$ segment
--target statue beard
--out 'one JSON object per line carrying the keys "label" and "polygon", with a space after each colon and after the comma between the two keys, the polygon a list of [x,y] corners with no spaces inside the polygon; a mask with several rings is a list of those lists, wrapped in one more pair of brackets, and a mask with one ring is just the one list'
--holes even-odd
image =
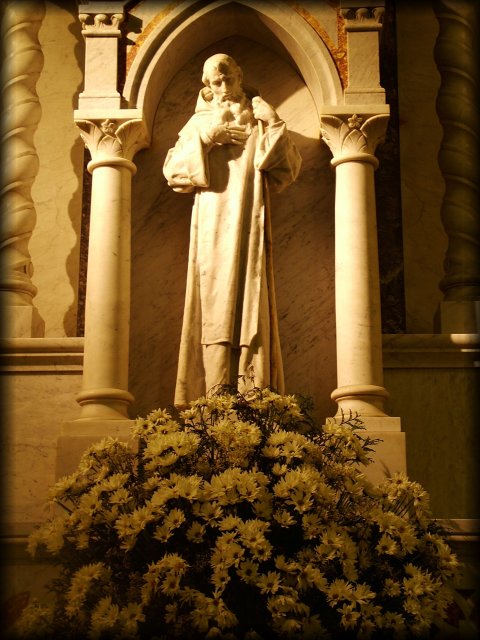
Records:
{"label": "statue beard", "polygon": [[242,92],[235,95],[227,94],[227,96],[219,97],[214,96],[214,105],[221,107],[230,107],[234,104],[239,104],[245,101],[246,95]]}
{"label": "statue beard", "polygon": [[244,125],[253,124],[254,119],[250,101],[248,99],[244,93],[234,98],[227,98],[215,100],[214,107],[220,123],[233,122],[239,125]]}

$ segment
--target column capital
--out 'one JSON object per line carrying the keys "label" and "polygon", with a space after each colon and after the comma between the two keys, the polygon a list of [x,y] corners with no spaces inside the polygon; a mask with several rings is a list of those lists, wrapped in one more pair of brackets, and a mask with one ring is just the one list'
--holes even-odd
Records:
{"label": "column capital", "polygon": [[97,166],[108,165],[119,165],[126,166],[134,173],[136,169],[132,161],[137,151],[148,146],[149,140],[145,124],[142,118],[122,117],[121,112],[117,116],[109,117],[75,118],[75,124],[79,127],[81,136],[92,157],[92,161],[87,165],[90,172]]}
{"label": "column capital", "polygon": [[121,33],[119,27],[124,19],[124,8],[125,2],[91,2],[79,4],[79,17],[82,27],[82,35],[90,37],[120,37]]}
{"label": "column capital", "polygon": [[385,8],[385,4],[384,0],[342,0],[340,4],[340,15],[344,18],[346,31],[377,31],[381,30],[382,26]]}
{"label": "column capital", "polygon": [[377,146],[384,140],[389,118],[389,113],[340,112],[333,114],[322,114],[320,127],[321,137],[329,147],[333,155],[332,165],[335,166],[343,162],[354,161],[363,161],[378,166],[378,161],[374,156]]}

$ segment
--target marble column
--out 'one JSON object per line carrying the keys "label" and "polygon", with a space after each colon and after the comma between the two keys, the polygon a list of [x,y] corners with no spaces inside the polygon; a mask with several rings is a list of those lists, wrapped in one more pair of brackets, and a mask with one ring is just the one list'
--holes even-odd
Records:
{"label": "marble column", "polygon": [[360,114],[346,112],[348,107],[339,107],[335,113],[321,115],[321,132],[333,155],[332,163],[336,172],[335,216],[335,291],[336,303],[337,387],[331,396],[338,404],[338,416],[352,412],[375,423],[375,428],[392,420],[387,420],[384,404],[389,395],[383,384],[382,340],[374,175],[379,162],[374,154],[377,145],[384,137],[388,121],[388,106],[374,106]]}
{"label": "marble column", "polygon": [[99,420],[125,420],[128,416],[128,407],[134,399],[128,390],[131,249],[130,242],[131,178],[136,169],[132,159],[136,151],[147,145],[144,127],[142,119],[108,119],[97,121],[76,119],[76,124],[80,128],[82,137],[92,156],[88,169],[92,174],[92,187],[85,320],[84,368],[82,389],[77,398],[81,408],[80,419]]}
{"label": "marble column", "polygon": [[436,104],[438,116],[443,128],[443,137],[439,153],[439,165],[445,180],[445,193],[441,210],[442,221],[448,237],[448,245],[444,262],[444,277],[439,285],[445,296],[440,306],[440,329],[442,333],[480,333],[480,205],[478,178],[479,158],[478,140],[480,131],[478,116],[478,63],[475,48],[480,13],[476,3],[468,1],[448,0],[437,0],[432,4],[439,23],[439,32],[434,51],[435,60],[441,76],[441,83]]}
{"label": "marble column", "polygon": [[3,316],[2,331],[4,337],[22,338],[31,337],[42,337],[44,333],[44,323],[33,303],[37,290],[32,281],[33,267],[28,245],[36,223],[36,210],[31,194],[31,189],[38,171],[39,161],[34,142],[34,137],[41,115],[41,107],[35,86],[43,67],[43,54],[38,38],[38,34],[45,12],[44,2],[9,2],[5,3],[2,20],[1,38],[4,52],[1,81],[3,111],[1,121],[2,164],[1,181],[1,208],[0,253],[1,263],[0,296]]}
{"label": "marble column", "polygon": [[350,105],[331,106],[321,117],[321,134],[333,154],[332,164],[336,173],[335,210],[335,289],[336,311],[337,387],[331,395],[338,405],[335,421],[353,415],[358,416],[371,437],[379,439],[374,455],[374,464],[366,468],[365,472],[372,482],[382,481],[385,472],[406,471],[406,451],[405,434],[401,431],[400,418],[387,415],[384,404],[389,395],[383,384],[383,364],[379,276],[374,174],[379,162],[374,154],[377,146],[384,138],[389,116],[388,105],[364,105],[357,110],[350,111]]}
{"label": "marble column", "polygon": [[119,27],[124,18],[124,2],[99,2],[79,4],[79,15],[86,47],[84,91],[80,94],[78,108],[74,113],[75,122],[91,155],[88,169],[92,174],[92,180],[85,316],[85,332],[82,389],[76,396],[81,408],[79,418],[63,424],[57,444],[56,476],[60,477],[72,472],[86,447],[104,437],[113,436],[131,443],[131,421],[127,412],[134,398],[128,389],[130,322],[131,240],[131,180],[137,169],[132,159],[136,152],[150,143],[142,110],[123,108],[119,87],[118,41],[121,35]]}

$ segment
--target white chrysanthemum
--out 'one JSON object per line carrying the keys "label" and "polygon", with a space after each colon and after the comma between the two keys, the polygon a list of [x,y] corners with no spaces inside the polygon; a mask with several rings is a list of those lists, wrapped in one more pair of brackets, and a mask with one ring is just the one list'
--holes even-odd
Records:
{"label": "white chrysanthemum", "polygon": [[78,613],[84,602],[93,580],[108,579],[110,573],[106,566],[101,561],[83,566],[74,573],[70,581],[70,585],[66,595],[67,603],[65,609],[66,615],[72,617]]}
{"label": "white chrysanthemum", "polygon": [[187,538],[190,542],[199,543],[203,541],[206,529],[205,525],[199,522],[193,522],[188,529],[186,533]]}
{"label": "white chrysanthemum", "polygon": [[112,603],[111,597],[108,596],[101,599],[94,608],[91,617],[90,628],[88,637],[95,640],[101,637],[104,633],[112,630],[115,626],[119,618],[119,613],[120,611],[118,605]]}
{"label": "white chrysanthemum", "polygon": [[281,576],[278,572],[270,571],[265,574],[258,575],[255,582],[261,593],[268,594],[273,594],[277,592],[280,587],[281,581]]}

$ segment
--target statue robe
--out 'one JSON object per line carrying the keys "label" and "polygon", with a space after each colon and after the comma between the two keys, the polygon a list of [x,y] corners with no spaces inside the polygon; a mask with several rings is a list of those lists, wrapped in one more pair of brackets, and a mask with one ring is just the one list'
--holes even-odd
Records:
{"label": "statue robe", "polygon": [[[203,89],[200,93],[195,113],[180,133],[175,147],[169,150],[164,165],[164,174],[170,186],[176,191],[186,193],[195,192],[191,225],[186,294],[174,404],[182,406],[206,393],[203,345],[227,344],[234,348],[250,347],[259,339],[264,340],[271,330],[269,317],[277,311],[271,308],[267,284],[264,230],[265,212],[262,172],[267,172],[269,187],[279,192],[296,178],[300,169],[301,159],[287,132],[285,123],[280,121],[267,127],[261,137],[252,115],[251,133],[244,146],[238,145],[205,143],[199,133],[218,123],[218,112],[205,97],[208,93]],[[264,345],[263,371],[258,371],[258,358],[255,366],[256,379],[262,385],[270,384],[283,393],[283,372],[278,334],[269,341],[272,346]],[[276,381],[270,379],[270,365],[273,358],[278,374]]]}

